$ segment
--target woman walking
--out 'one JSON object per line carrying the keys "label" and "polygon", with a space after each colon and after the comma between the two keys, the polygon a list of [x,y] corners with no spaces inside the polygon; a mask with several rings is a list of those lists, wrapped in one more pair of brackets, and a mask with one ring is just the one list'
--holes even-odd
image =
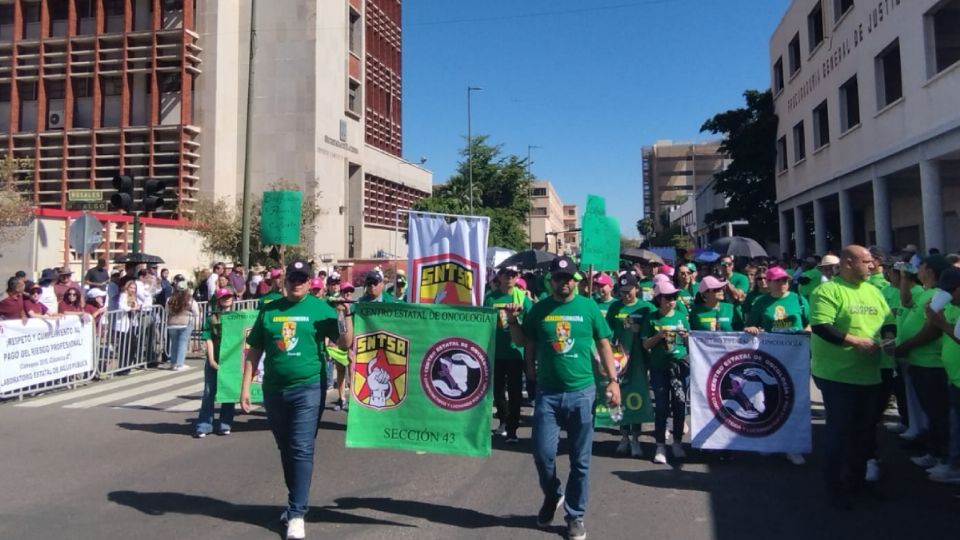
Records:
{"label": "woman walking", "polygon": [[[217,389],[217,376],[219,367],[222,332],[221,315],[233,309],[234,293],[227,288],[219,288],[215,293],[215,302],[211,307],[203,328],[201,336],[205,343],[206,361],[204,365],[204,385],[201,406],[194,430],[194,438],[202,438],[213,432],[215,400]],[[225,436],[231,434],[231,424],[234,416],[235,408],[235,403],[222,403],[220,411],[219,434]]]}
{"label": "woman walking", "polygon": [[166,307],[169,351],[172,370],[179,371],[189,367],[184,362],[186,356],[189,340],[194,328],[194,321],[198,321],[200,317],[198,306],[193,300],[185,281],[179,281],[176,286],[176,292],[168,299]]}

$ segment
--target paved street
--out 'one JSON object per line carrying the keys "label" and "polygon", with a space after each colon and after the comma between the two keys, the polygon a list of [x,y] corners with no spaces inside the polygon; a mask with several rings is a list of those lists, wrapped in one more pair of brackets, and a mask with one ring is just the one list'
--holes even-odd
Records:
{"label": "paved street", "polygon": [[[237,418],[232,436],[191,439],[191,422],[199,405],[202,369],[193,361],[195,368],[185,372],[147,371],[78,389],[0,405],[0,480],[0,538],[254,539],[280,537],[279,517],[285,498],[279,459],[262,412]],[[737,455],[731,462],[695,454],[681,469],[654,465],[650,461],[613,457],[616,437],[599,433],[594,449],[588,531],[591,538],[672,538],[676,539],[809,538],[960,538],[960,486],[931,485],[920,470],[908,463],[895,438],[885,436],[886,476],[883,487],[891,500],[862,502],[852,513],[826,510],[821,502],[816,455],[808,466],[796,467],[779,457]],[[529,428],[521,429],[522,444],[509,448],[497,443],[489,460],[343,448],[345,413],[326,410],[318,441],[318,454],[307,533],[311,538],[561,538],[560,518],[552,530],[538,531],[533,517],[541,501],[528,440]],[[646,436],[646,451],[652,456],[652,440]]]}

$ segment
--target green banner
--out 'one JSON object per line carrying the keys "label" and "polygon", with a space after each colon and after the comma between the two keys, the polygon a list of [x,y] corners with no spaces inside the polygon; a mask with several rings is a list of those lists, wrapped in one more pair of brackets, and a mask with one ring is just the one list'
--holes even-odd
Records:
{"label": "green banner", "polygon": [[606,382],[597,377],[597,394],[594,409],[594,426],[607,428],[654,421],[654,413],[650,399],[650,394],[647,377],[647,370],[642,356],[636,356],[630,360],[627,369],[627,373],[622,376],[620,381],[622,420],[618,423],[611,420],[605,394]]}
{"label": "green banner", "polygon": [[492,408],[493,355],[496,311],[492,309],[438,304],[361,303],[356,305],[354,324],[356,362],[351,384],[351,403],[348,414],[346,446],[350,448],[384,448],[475,456],[489,456],[491,448],[490,423]]}
{"label": "green banner", "polygon": [[599,196],[589,195],[581,224],[581,269],[585,270],[592,265],[594,270],[604,270],[613,271],[619,269],[620,239],[620,228],[618,220],[605,214],[605,200]]}
{"label": "green banner", "polygon": [[268,191],[263,194],[261,210],[261,245],[295,245],[300,243],[302,193],[297,191]]}
{"label": "green banner", "polygon": [[[230,311],[221,315],[222,333],[217,381],[217,391],[214,402],[221,403],[239,403],[243,369],[243,358],[247,349],[246,338],[258,315],[258,311],[254,310]],[[251,401],[255,403],[262,402],[262,392],[261,385],[263,373],[262,359],[251,387]]]}

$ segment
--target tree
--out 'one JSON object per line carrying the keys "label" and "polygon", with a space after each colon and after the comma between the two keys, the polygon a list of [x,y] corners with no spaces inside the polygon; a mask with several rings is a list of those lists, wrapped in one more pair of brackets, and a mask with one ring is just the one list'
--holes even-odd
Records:
{"label": "tree", "polygon": [[[204,251],[233,260],[240,260],[242,245],[242,199],[232,203],[228,198],[213,199],[201,197],[193,205],[194,214],[190,228],[202,238]],[[262,245],[260,239],[260,211],[262,199],[255,195],[251,205],[250,248],[250,264],[274,264],[280,262],[268,254],[269,246]],[[316,219],[323,212],[315,200],[304,197],[301,209],[301,241],[311,238],[316,231],[315,226]],[[313,254],[301,244],[294,246],[286,246],[285,257],[288,262],[297,259],[311,259]],[[299,191],[302,187],[281,180],[270,185],[268,191],[285,190]]]}
{"label": "tree", "polygon": [[637,221],[636,227],[640,235],[645,238],[650,236],[654,234],[655,230],[655,224],[654,220],[650,215]]}
{"label": "tree", "polygon": [[621,250],[640,247],[641,241],[636,238],[632,238],[621,235],[620,238],[620,242]]}
{"label": "tree", "polygon": [[31,222],[34,216],[33,207],[30,201],[18,187],[16,183],[19,177],[18,170],[33,169],[33,160],[2,157],[0,161],[0,241],[6,243],[15,241],[23,237],[26,232],[25,226]]}
{"label": "tree", "polygon": [[775,179],[777,118],[775,114],[771,91],[746,90],[744,94],[746,107],[719,113],[704,123],[700,130],[725,135],[719,150],[733,160],[725,171],[715,174],[714,191],[727,199],[727,208],[713,211],[706,216],[708,223],[717,224],[740,220],[748,221],[748,235],[762,242],[772,239],[779,229],[777,225],[776,188]]}
{"label": "tree", "polygon": [[489,244],[517,250],[525,249],[529,242],[527,232],[530,207],[529,191],[532,179],[526,172],[526,160],[514,155],[501,156],[502,145],[487,145],[487,135],[477,135],[471,140],[473,155],[473,192],[470,192],[468,148],[461,150],[462,158],[455,173],[444,183],[434,187],[432,195],[415,204],[414,210],[462,215],[471,215],[470,200],[474,200],[472,215],[490,216]]}

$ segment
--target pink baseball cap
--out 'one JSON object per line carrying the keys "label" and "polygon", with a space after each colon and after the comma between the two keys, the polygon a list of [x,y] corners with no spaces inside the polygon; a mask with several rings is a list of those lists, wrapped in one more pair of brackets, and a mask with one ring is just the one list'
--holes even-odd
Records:
{"label": "pink baseball cap", "polygon": [[594,277],[594,283],[601,286],[613,286],[613,281],[611,277],[604,273],[597,273]]}
{"label": "pink baseball cap", "polygon": [[668,280],[664,281],[661,281],[655,284],[654,289],[654,296],[667,295],[671,295],[675,294],[679,292],[677,288]]}
{"label": "pink baseball cap", "polygon": [[516,284],[522,289],[526,290],[527,288],[527,284],[524,278],[517,278]]}
{"label": "pink baseball cap", "polygon": [[279,268],[271,268],[269,272],[269,277],[274,278],[280,277],[282,274],[282,270]]}
{"label": "pink baseball cap", "polygon": [[662,282],[671,282],[670,277],[666,274],[656,274],[652,279],[653,284],[655,285]]}
{"label": "pink baseball cap", "polygon": [[712,275],[708,275],[702,279],[698,287],[699,290],[702,291],[721,289],[726,286],[726,281],[721,280]]}
{"label": "pink baseball cap", "polygon": [[789,275],[783,268],[778,266],[774,266],[769,268],[766,272],[764,277],[768,281],[773,281],[785,279],[790,279]]}
{"label": "pink baseball cap", "polygon": [[319,289],[324,288],[324,280],[321,278],[313,278],[310,282],[310,288],[313,289]]}
{"label": "pink baseball cap", "polygon": [[234,296],[233,292],[226,288],[220,288],[215,291],[215,296],[218,300],[225,297],[230,297]]}
{"label": "pink baseball cap", "polygon": [[660,267],[658,276],[659,275],[661,274],[669,276],[673,277],[674,273],[674,268],[669,265],[665,264]]}

